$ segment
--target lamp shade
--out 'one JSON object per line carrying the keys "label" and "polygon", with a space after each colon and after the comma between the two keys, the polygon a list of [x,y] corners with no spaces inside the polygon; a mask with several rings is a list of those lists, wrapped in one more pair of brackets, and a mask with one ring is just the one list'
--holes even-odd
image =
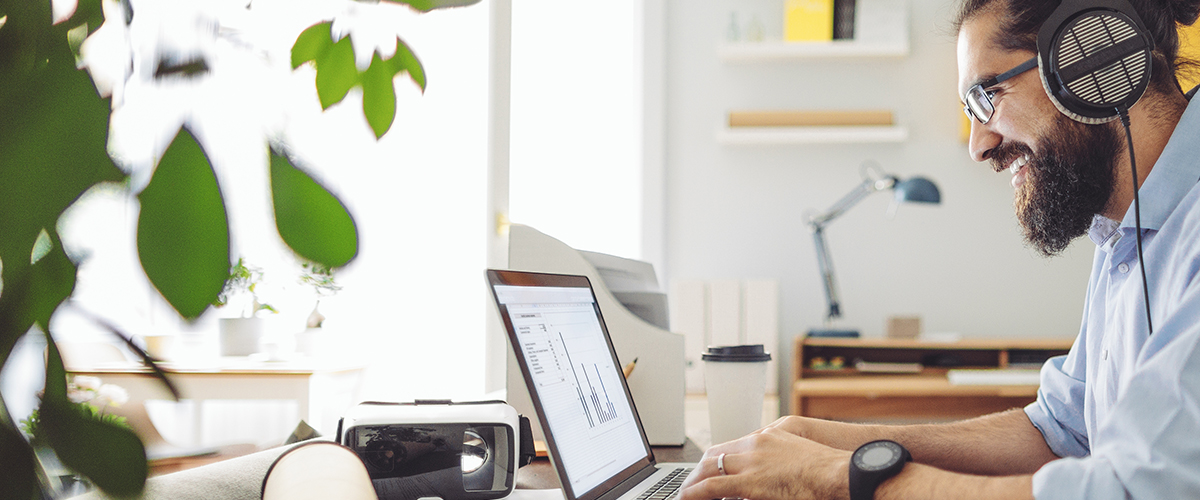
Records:
{"label": "lamp shade", "polygon": [[909,202],[932,203],[936,204],[940,203],[940,192],[936,184],[924,177],[914,177],[898,182],[894,187],[894,196],[896,202]]}

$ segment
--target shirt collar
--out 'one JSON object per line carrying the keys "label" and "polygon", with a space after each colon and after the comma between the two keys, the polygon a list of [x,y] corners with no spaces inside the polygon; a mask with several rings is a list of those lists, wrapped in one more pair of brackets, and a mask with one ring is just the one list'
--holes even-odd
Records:
{"label": "shirt collar", "polygon": [[[1194,140],[1200,132],[1200,103],[1191,102],[1188,106],[1174,130],[1166,146],[1139,191],[1142,229],[1159,230],[1179,203],[1200,179],[1200,162],[1196,161],[1200,154],[1200,141]],[[1134,213],[1131,204],[1119,227],[1135,227]]]}
{"label": "shirt collar", "polygon": [[[1095,214],[1088,235],[1092,242],[1100,247],[1107,247],[1110,240],[1112,240],[1114,235],[1118,234],[1119,223],[1100,214]],[[1116,244],[1115,240],[1110,243]]]}

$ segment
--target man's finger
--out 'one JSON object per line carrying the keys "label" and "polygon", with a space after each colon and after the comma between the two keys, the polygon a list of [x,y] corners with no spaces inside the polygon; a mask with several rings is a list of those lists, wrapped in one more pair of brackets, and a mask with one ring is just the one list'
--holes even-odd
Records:
{"label": "man's finger", "polygon": [[709,500],[733,497],[737,496],[739,478],[736,476],[723,476],[718,475],[711,476],[681,490],[678,500]]}

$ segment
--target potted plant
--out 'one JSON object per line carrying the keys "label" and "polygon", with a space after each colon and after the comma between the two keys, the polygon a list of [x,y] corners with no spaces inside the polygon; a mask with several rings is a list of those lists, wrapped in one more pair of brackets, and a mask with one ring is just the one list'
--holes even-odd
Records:
{"label": "potted plant", "polygon": [[296,334],[296,351],[307,356],[312,356],[321,351],[324,343],[323,325],[326,318],[319,310],[322,298],[335,295],[342,287],[336,283],[334,268],[313,262],[301,262],[301,269],[300,283],[310,286],[313,290],[315,295],[314,307],[307,319],[305,329]]}
{"label": "potted plant", "polygon": [[246,264],[244,258],[239,258],[236,264],[231,267],[224,286],[212,305],[219,308],[228,306],[232,302],[244,302],[237,316],[220,318],[219,325],[219,351],[222,356],[247,356],[259,352],[264,331],[263,318],[259,313],[265,311],[271,313],[278,312],[272,305],[260,301],[257,287],[263,280],[264,274],[261,268]]}
{"label": "potted plant", "polygon": [[[38,431],[64,464],[110,495],[133,498],[143,490],[148,468],[144,447],[133,432],[113,423],[93,421],[74,410],[68,397],[67,375],[49,321],[55,310],[68,304],[77,279],[77,265],[64,249],[56,226],[63,213],[90,188],[104,184],[120,186],[138,201],[137,254],[146,278],[186,322],[198,319],[209,309],[230,276],[230,231],[225,203],[204,137],[195,135],[187,120],[149,118],[162,129],[150,133],[170,142],[140,163],[110,152],[109,129],[121,129],[113,118],[138,97],[133,89],[196,88],[215,77],[222,58],[213,55],[214,47],[232,47],[256,58],[265,52],[252,37],[238,37],[237,26],[223,26],[219,15],[230,14],[257,24],[275,25],[277,12],[257,1],[232,10],[225,4],[79,0],[75,2],[41,0],[0,0],[0,187],[0,368],[6,364],[19,338],[31,332],[47,335],[45,386],[39,409]],[[406,75],[424,89],[426,72],[413,51],[397,37],[394,51],[355,46],[348,34],[356,29],[351,21],[334,30],[334,23],[357,12],[402,5],[421,11],[475,4],[479,0],[387,0],[382,6],[369,2],[338,3],[297,36],[290,53],[290,67],[316,66],[315,85],[322,110],[340,102],[352,88],[362,88],[364,116],[376,138],[386,134],[396,115],[393,80]],[[345,206],[288,154],[287,139],[263,134],[261,150],[269,169],[270,193],[278,233],[286,245],[303,258],[335,268],[349,263],[358,253],[357,227]],[[0,457],[4,457],[4,480],[0,482],[0,498],[40,498],[52,494],[32,450],[0,397]],[[118,329],[98,319],[96,323],[126,342],[174,393],[163,371]],[[272,89],[249,89],[235,84],[225,91],[269,93]],[[371,60],[365,70],[355,66],[356,50]],[[145,15],[156,7],[160,18]],[[162,112],[150,105],[148,113]]]}

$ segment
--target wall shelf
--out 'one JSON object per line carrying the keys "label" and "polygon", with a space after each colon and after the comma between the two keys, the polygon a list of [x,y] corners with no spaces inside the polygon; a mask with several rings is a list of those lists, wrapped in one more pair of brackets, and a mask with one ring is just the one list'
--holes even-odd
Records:
{"label": "wall shelf", "polygon": [[838,126],[834,127],[723,127],[718,131],[717,138],[719,143],[725,145],[752,145],[827,144],[883,143],[900,143],[906,141],[908,136],[907,128],[902,126]]}
{"label": "wall shelf", "polygon": [[857,0],[855,19],[855,38],[851,40],[841,40],[806,42],[791,42],[779,40],[748,42],[727,42],[719,47],[718,54],[723,62],[747,62],[752,63],[797,60],[896,58],[907,57],[910,49],[908,0]]}
{"label": "wall shelf", "polygon": [[794,60],[834,59],[857,58],[899,58],[907,56],[909,52],[909,44],[906,36],[893,40],[873,41],[841,40],[822,42],[785,42],[781,41],[728,43],[719,47],[719,57],[725,62],[764,62]]}

